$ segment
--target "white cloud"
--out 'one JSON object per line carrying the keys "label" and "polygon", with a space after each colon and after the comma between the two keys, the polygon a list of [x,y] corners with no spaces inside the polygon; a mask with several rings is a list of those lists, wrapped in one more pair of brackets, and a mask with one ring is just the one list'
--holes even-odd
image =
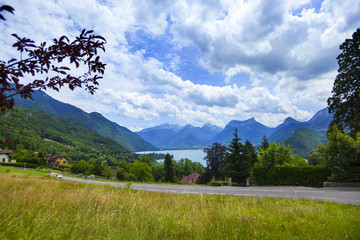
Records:
{"label": "white cloud", "polygon": [[[107,64],[106,72],[96,96],[88,96],[82,91],[62,91],[63,94],[50,93],[59,99],[76,105],[88,111],[98,111],[106,115],[117,115],[117,121],[122,125],[121,119],[135,119],[133,122],[126,120],[134,130],[165,121],[172,121],[185,124],[190,123],[199,125],[209,122],[223,126],[233,119],[241,120],[252,117],[263,123],[273,126],[282,122],[285,117],[290,116],[300,120],[306,120],[317,110],[326,106],[326,100],[330,95],[333,80],[336,75],[336,57],[339,52],[338,46],[360,26],[360,2],[355,0],[324,0],[320,7],[315,8],[315,2],[309,0],[275,1],[260,0],[246,1],[221,0],[217,1],[194,0],[190,1],[159,1],[141,0],[131,1],[62,0],[54,1],[26,0],[12,3],[16,14],[8,16],[0,42],[4,46],[11,46],[13,42],[9,35],[14,32],[22,36],[30,37],[39,42],[63,35],[76,36],[82,28],[92,29],[107,39],[106,52],[100,55]],[[183,77],[183,53],[188,47],[195,48],[199,51],[199,58],[196,67],[211,73],[220,73],[223,78],[217,87],[195,78]],[[172,49],[161,58],[146,50],[146,40],[137,35],[139,30],[151,40],[164,35]],[[10,59],[14,52],[7,47],[0,53],[0,59]],[[240,74],[248,75],[250,84],[246,84],[236,78]],[[139,38],[130,43],[128,34]],[[132,44],[138,44],[135,49]]]}

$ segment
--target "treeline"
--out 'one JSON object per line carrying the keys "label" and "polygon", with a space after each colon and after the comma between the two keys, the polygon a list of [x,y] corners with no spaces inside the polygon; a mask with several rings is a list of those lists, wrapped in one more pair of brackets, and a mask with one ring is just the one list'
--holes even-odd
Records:
{"label": "treeline", "polygon": [[[231,179],[232,185],[239,185],[244,186],[249,178],[251,177],[252,170],[255,166],[265,168],[271,171],[271,168],[285,166],[307,166],[308,164],[304,159],[297,155],[293,155],[289,147],[283,144],[271,143],[270,145],[265,135],[264,137],[259,151],[255,151],[254,146],[247,140],[244,145],[240,142],[241,140],[238,136],[236,128],[235,130],[234,137],[228,146],[219,143],[215,143],[203,149],[206,154],[205,160],[207,164],[205,176],[203,179],[204,182],[210,182],[223,181],[228,182],[230,177]],[[211,185],[215,185],[214,183],[210,183]]]}
{"label": "treeline", "polygon": [[257,153],[249,141],[244,144],[241,143],[236,130],[232,141],[227,147],[219,143],[215,143],[205,148],[206,155],[205,159],[207,163],[206,171],[203,178],[204,182],[209,182],[211,179],[210,185],[219,185],[218,182],[228,182],[230,177],[234,185],[245,185],[247,180],[250,179],[258,185],[295,185],[321,187],[324,181],[360,182],[360,132],[355,139],[347,134],[342,132],[335,126],[329,130],[327,136],[329,141],[328,144],[318,146],[315,152],[310,155],[308,161],[295,154],[292,153],[289,147],[282,143],[269,143],[265,136]]}
{"label": "treeline", "polygon": [[119,180],[147,182],[166,182],[179,183],[182,178],[191,174],[192,173],[198,173],[202,176],[205,170],[201,163],[192,161],[186,158],[178,161],[174,160],[170,154],[166,154],[164,162],[158,162],[155,160],[151,160],[149,156],[145,155],[140,156],[139,160],[132,163],[121,162],[117,170],[116,178]]}

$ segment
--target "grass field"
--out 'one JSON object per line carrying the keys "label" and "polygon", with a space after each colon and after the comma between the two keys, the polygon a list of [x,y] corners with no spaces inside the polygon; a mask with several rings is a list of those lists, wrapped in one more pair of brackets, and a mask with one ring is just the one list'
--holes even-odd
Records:
{"label": "grass field", "polygon": [[356,206],[316,201],[272,198],[262,198],[210,195],[187,195],[150,192],[64,181],[50,177],[36,176],[28,171],[24,173],[8,171],[0,167],[0,239],[158,239],[360,239],[360,206]]}
{"label": "grass field", "polygon": [[24,170],[23,168],[19,168],[11,167],[0,166],[0,174],[3,173],[19,173],[27,175],[38,176],[47,176],[47,174],[42,172],[31,169]]}

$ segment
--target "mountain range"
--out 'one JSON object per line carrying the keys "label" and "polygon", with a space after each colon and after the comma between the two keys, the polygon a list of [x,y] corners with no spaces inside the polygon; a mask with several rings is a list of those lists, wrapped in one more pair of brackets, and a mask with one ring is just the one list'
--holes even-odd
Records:
{"label": "mountain range", "polygon": [[179,125],[175,124],[167,124],[169,123],[158,126],[144,129],[138,132],[141,137],[147,141],[151,141],[152,144],[161,148],[193,148],[202,147],[208,145],[209,139],[211,139],[217,134],[222,131],[222,128],[216,126],[208,123],[203,125],[202,127],[195,127],[189,124],[183,127]]}
{"label": "mountain range", "polygon": [[293,152],[305,157],[319,145],[327,142],[326,133],[329,124],[333,118],[333,115],[328,113],[327,108],[323,109],[318,112],[309,120],[305,122],[301,122],[289,117],[284,120],[279,126],[272,128],[257,122],[254,117],[243,121],[232,120],[223,128],[207,123],[200,127],[195,127],[191,125],[182,126],[168,123],[153,127],[144,129],[136,133],[107,119],[99,113],[94,112],[88,113],[74,106],[59,101],[54,99],[42,91],[34,91],[33,96],[33,101],[15,96],[15,101],[16,105],[24,108],[38,110],[81,126],[86,127],[105,137],[111,138],[123,146],[130,151],[153,151],[161,149],[175,149],[200,148],[211,144],[217,142],[227,145],[232,140],[235,129],[238,129],[238,135],[244,143],[248,139],[256,148],[260,143],[265,135],[270,142],[283,142],[290,145]]}
{"label": "mountain range", "polygon": [[143,139],[137,134],[122,126],[105,118],[101,114],[96,112],[88,113],[74,106],[54,99],[42,91],[34,91],[32,96],[34,100],[24,99],[16,95],[14,99],[17,106],[29,109],[33,109],[41,111],[56,117],[66,117],[68,121],[85,126],[99,134],[105,137],[108,137],[120,144],[130,151],[151,151],[159,149]]}
{"label": "mountain range", "polygon": [[292,147],[293,152],[305,157],[319,145],[327,142],[326,133],[328,126],[333,118],[332,114],[329,114],[327,108],[325,108],[316,113],[311,119],[305,122],[301,122],[289,117],[285,119],[283,123],[276,127],[272,128],[257,122],[254,117],[244,121],[238,121],[234,120],[229,122],[224,129],[210,124],[206,124],[201,127],[194,127],[190,125],[182,126],[177,125],[165,124],[154,127],[144,129],[138,132],[142,138],[152,143],[159,148],[189,148],[202,147],[217,142],[228,145],[233,138],[235,127],[238,131],[238,135],[242,140],[243,144],[248,139],[253,145],[258,146],[265,135],[269,142],[284,142]]}

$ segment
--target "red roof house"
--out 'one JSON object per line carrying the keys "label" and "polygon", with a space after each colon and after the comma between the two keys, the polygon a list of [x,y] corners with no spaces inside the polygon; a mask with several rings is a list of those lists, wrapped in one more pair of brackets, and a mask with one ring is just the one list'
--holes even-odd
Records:
{"label": "red roof house", "polygon": [[193,184],[197,181],[200,176],[201,175],[197,173],[193,173],[189,175],[182,178],[180,182],[180,184]]}

